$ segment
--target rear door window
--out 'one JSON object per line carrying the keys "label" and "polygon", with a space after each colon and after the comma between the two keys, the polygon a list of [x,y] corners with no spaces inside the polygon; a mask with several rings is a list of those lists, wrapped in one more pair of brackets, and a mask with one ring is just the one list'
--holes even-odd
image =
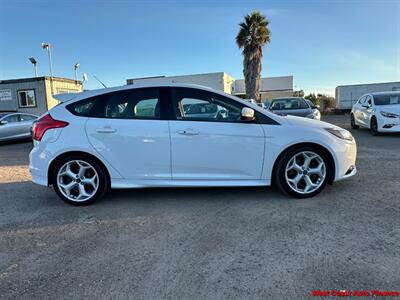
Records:
{"label": "rear door window", "polygon": [[145,88],[143,89],[138,89],[126,90],[108,93],[93,97],[73,103],[67,106],[68,111],[78,116],[104,118],[127,119],[160,119],[160,105],[159,88]]}
{"label": "rear door window", "polygon": [[160,119],[159,96],[158,89],[142,89],[138,90],[122,91],[120,92],[112,93],[105,97],[104,102],[104,117],[108,118],[127,119]]}

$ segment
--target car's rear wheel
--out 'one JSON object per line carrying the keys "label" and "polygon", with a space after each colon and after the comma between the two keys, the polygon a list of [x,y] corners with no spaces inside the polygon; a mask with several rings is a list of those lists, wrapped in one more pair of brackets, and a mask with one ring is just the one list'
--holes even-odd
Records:
{"label": "car's rear wheel", "polygon": [[297,198],[305,198],[314,196],[322,191],[326,184],[330,170],[327,155],[322,151],[320,149],[309,146],[300,146],[291,149],[281,156],[276,168],[275,180],[280,189],[288,194]]}
{"label": "car's rear wheel", "polygon": [[64,158],[58,162],[54,169],[52,180],[53,187],[58,196],[67,203],[78,206],[87,205],[92,203],[102,197],[106,193],[108,185],[108,177],[103,167],[95,160],[91,158],[83,156],[72,156],[70,157]]}
{"label": "car's rear wheel", "polygon": [[350,116],[351,122],[351,128],[354,129],[359,129],[359,127],[360,126],[356,125],[355,121],[354,114],[351,114],[351,118]]}
{"label": "car's rear wheel", "polygon": [[375,135],[373,136],[379,135],[378,124],[377,119],[373,116],[371,119],[370,126],[370,130],[372,135]]}

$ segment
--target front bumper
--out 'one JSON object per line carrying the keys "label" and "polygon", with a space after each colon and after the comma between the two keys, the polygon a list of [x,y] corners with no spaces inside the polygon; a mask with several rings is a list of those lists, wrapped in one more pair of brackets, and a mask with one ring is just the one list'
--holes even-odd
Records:
{"label": "front bumper", "polygon": [[385,117],[380,114],[377,113],[376,115],[378,123],[378,131],[381,132],[400,132],[400,119],[399,117],[395,118],[391,118]]}
{"label": "front bumper", "polygon": [[336,170],[335,181],[339,181],[353,176],[357,174],[356,161],[357,149],[355,141],[350,142],[343,142],[342,146],[336,149]]}

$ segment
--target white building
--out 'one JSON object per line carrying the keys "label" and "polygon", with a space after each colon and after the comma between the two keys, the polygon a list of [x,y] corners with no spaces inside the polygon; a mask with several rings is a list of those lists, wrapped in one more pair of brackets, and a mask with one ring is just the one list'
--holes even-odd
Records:
{"label": "white building", "polygon": [[[156,83],[170,82],[191,83],[205,86],[244,98],[245,98],[245,85],[243,79],[236,80],[231,76],[224,72],[217,72],[215,73],[210,73],[175,76],[162,76],[139,78],[127,79],[127,85],[132,84],[146,82],[158,82]],[[293,76],[282,76],[280,77],[272,77],[262,78],[261,82],[260,91],[262,101],[271,100],[272,98],[279,97],[293,96]]]}
{"label": "white building", "polygon": [[359,84],[349,85],[342,85],[335,88],[335,94],[336,108],[346,110],[351,108],[362,95],[369,93],[375,92],[396,91],[400,91],[400,82],[388,82],[386,83]]}
{"label": "white building", "polygon": [[[267,77],[261,79],[260,88],[261,101],[264,102],[268,100],[272,100],[273,98],[282,97],[293,97],[293,76],[281,76],[279,77]],[[245,84],[244,79],[238,79],[240,80],[235,80],[232,91],[232,94],[239,96],[245,97],[246,92],[245,89]]]}

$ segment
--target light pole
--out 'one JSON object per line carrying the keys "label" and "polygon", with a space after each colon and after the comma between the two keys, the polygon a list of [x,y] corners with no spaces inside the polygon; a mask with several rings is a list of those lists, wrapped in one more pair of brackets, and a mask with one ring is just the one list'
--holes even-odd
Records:
{"label": "light pole", "polygon": [[76,78],[78,78],[77,74],[77,70],[80,66],[80,63],[76,62],[78,63],[75,63],[74,67],[75,77],[75,81],[79,80]]}
{"label": "light pole", "polygon": [[51,54],[51,47],[50,43],[47,43],[43,42],[42,44],[42,48],[47,50],[48,54],[50,70],[50,76],[53,77],[52,63]]}
{"label": "light pole", "polygon": [[37,60],[35,58],[31,57],[30,56],[29,60],[33,65],[34,66],[35,76],[36,77],[38,76],[37,71]]}

